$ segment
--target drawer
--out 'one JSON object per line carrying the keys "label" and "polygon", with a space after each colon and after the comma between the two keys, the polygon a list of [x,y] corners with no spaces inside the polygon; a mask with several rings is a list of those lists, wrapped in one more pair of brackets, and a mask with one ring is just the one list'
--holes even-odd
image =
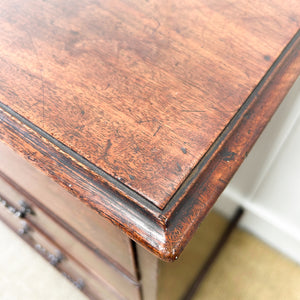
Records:
{"label": "drawer", "polygon": [[[32,228],[38,228],[46,236],[57,244],[66,253],[84,265],[94,276],[99,278],[108,285],[114,287],[120,294],[124,295],[126,299],[139,299],[139,283],[127,274],[123,272],[108,260],[91,249],[79,241],[77,239],[74,235],[65,228],[59,225],[54,218],[51,217],[43,211],[39,204],[33,202],[27,197],[22,194],[0,177],[0,195],[2,199],[2,202],[6,204],[5,208],[9,213],[13,213],[11,217],[14,221],[17,216],[21,217],[19,223],[18,228],[16,228],[19,232],[26,231],[26,226]],[[33,235],[30,230],[28,234]]]}
{"label": "drawer", "polygon": [[76,287],[82,289],[82,291],[92,299],[101,299],[105,300],[109,299],[116,300],[127,300],[119,294],[114,288],[109,286],[102,281],[94,277],[93,275],[86,271],[84,267],[73,260],[67,257],[61,261],[63,262],[56,267],[61,272],[63,276],[70,280]]}
{"label": "drawer", "polygon": [[53,266],[65,277],[73,283],[75,287],[81,290],[91,299],[102,299],[123,300],[127,297],[122,296],[112,287],[107,284],[100,278],[95,276],[91,273],[81,264],[76,261],[59,247],[39,230],[25,220],[17,217],[1,205],[0,206],[0,219],[16,232],[31,246]]}
{"label": "drawer", "polygon": [[32,201],[39,203],[53,213],[62,224],[66,224],[76,232],[81,241],[100,254],[110,259],[117,265],[119,269],[123,269],[124,273],[129,273],[131,277],[137,278],[135,263],[131,240],[116,227],[111,224],[106,220],[94,211],[86,206],[64,189],[34,167],[24,159],[20,157],[7,146],[0,142],[0,173],[4,174],[13,184],[17,183],[16,187],[21,188],[23,195],[25,191],[30,196]]}

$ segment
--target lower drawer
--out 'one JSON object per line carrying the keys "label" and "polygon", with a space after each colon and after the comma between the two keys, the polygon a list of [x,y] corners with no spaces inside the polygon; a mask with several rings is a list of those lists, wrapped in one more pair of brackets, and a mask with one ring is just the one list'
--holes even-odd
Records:
{"label": "lower drawer", "polygon": [[72,195],[59,185],[38,170],[32,165],[13,151],[6,145],[0,142],[0,173],[12,187],[7,189],[7,185],[0,183],[0,189],[6,189],[5,194],[11,194],[11,201],[15,201],[13,205],[18,205],[19,200],[23,198],[27,198],[43,207],[47,214],[53,213],[62,226],[66,225],[76,233],[77,238],[96,252],[100,253],[105,256],[120,269],[129,274],[132,278],[137,279],[137,275],[134,256],[134,252],[132,248],[131,240],[115,226],[111,224],[97,213],[85,205],[77,198]]}
{"label": "lower drawer", "polygon": [[[132,282],[121,273],[108,263],[96,257],[90,251],[63,228],[60,227],[47,216],[39,212],[38,224],[42,217],[44,227],[50,232],[57,237],[53,239],[28,218],[24,218],[19,211],[9,205],[9,202],[1,196],[0,203],[0,218],[17,233],[38,252],[60,271],[79,288],[92,299],[140,299],[139,283]],[[38,207],[34,207],[32,211],[38,211]]]}
{"label": "lower drawer", "polygon": [[124,298],[115,291],[100,280],[95,278],[79,264],[73,260],[41,233],[37,230],[29,226],[27,222],[23,220],[13,219],[9,214],[9,213],[0,208],[0,219],[16,232],[31,246],[52,265],[64,276],[73,283],[75,287],[83,291],[90,299],[112,299],[119,300]]}

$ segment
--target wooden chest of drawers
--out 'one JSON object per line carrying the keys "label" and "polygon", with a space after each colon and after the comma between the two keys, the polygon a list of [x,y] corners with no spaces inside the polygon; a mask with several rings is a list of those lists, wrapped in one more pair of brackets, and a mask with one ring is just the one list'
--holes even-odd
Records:
{"label": "wooden chest of drawers", "polygon": [[[7,146],[0,144],[1,161],[0,166],[0,195],[2,203],[0,212],[1,218],[35,248],[45,249],[45,255],[52,264],[53,257],[57,256],[56,252],[59,252],[62,259],[55,263],[59,269],[74,278],[75,282],[82,278],[84,282],[83,290],[95,299],[97,295],[105,295],[112,290],[116,294],[108,299],[119,299],[122,295],[129,299],[139,299],[139,285],[132,243],[128,237],[93,211],[75,201],[72,196],[46,176],[35,169],[27,162],[10,150]],[[100,283],[98,288],[98,279]]]}
{"label": "wooden chest of drawers", "polygon": [[0,218],[92,299],[156,299],[158,290],[164,288],[156,275],[162,269],[160,260],[171,261],[177,259],[265,127],[300,72],[300,1],[274,1],[268,4],[261,0],[254,8],[245,1],[192,1],[185,3],[178,1],[94,1],[25,1],[15,0],[0,2],[0,141]]}

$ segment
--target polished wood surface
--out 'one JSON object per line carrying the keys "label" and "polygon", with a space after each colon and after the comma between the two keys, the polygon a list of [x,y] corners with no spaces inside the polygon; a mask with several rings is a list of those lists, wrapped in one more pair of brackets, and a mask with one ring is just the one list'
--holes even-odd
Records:
{"label": "polished wood surface", "polygon": [[180,1],[152,1],[148,3],[135,1],[32,1],[1,1],[1,101],[103,170],[127,185],[162,209],[180,185],[235,114],[289,41],[299,28],[299,1],[264,1],[251,10],[247,1],[221,1],[223,3],[191,1],[187,3]]}
{"label": "polished wood surface", "polygon": [[141,243],[160,257],[169,260],[177,257],[245,157],[299,73],[299,43],[300,5],[298,0],[282,1],[258,1],[254,4],[244,0],[226,1],[191,1],[187,3],[179,1],[151,1],[143,3],[136,1],[25,1],[16,0],[0,2],[0,22],[2,30],[0,38],[0,138],[77,197],[121,228],[133,239]]}

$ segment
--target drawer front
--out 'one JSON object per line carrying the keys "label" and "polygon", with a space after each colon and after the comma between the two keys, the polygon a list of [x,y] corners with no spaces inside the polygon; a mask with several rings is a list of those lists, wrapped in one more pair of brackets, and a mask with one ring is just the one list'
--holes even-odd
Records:
{"label": "drawer front", "polygon": [[82,237],[83,241],[96,251],[111,258],[121,269],[130,274],[132,278],[137,278],[134,256],[131,242],[129,238],[118,229],[94,211],[86,206],[64,189],[39,171],[5,145],[0,142],[0,171],[14,183],[24,191],[28,193],[33,200],[40,203],[50,211],[54,213],[57,217],[73,229]]}
{"label": "drawer front", "polygon": [[92,299],[100,299],[104,300],[108,299],[117,300],[127,300],[123,296],[119,295],[117,291],[113,288],[107,285],[102,281],[96,278],[85,270],[83,266],[70,259],[67,258],[62,261],[63,262],[56,267],[61,272],[63,276],[70,280],[75,286],[81,289],[87,295]]}
{"label": "drawer front", "polygon": [[89,271],[60,248],[40,231],[25,220],[20,218],[15,215],[5,207],[4,208],[3,203],[0,206],[0,220],[1,220],[17,233],[31,246],[64,276],[73,283],[75,287],[81,289],[90,299],[102,299],[123,300],[127,298],[120,295],[114,288],[107,285],[104,281],[90,273]]}
{"label": "drawer front", "polygon": [[[21,217],[21,222],[16,229],[20,232],[27,230],[25,224],[31,228],[37,228],[51,240],[55,242],[66,253],[81,263],[96,277],[105,282],[107,285],[112,286],[127,299],[139,299],[139,284],[131,277],[121,271],[120,269],[105,258],[80,242],[67,230],[61,226],[52,218],[43,211],[38,205],[22,194],[0,177],[0,195],[2,203],[11,215],[14,221],[17,217]],[[30,229],[27,234],[34,235],[36,231],[31,232]]]}

